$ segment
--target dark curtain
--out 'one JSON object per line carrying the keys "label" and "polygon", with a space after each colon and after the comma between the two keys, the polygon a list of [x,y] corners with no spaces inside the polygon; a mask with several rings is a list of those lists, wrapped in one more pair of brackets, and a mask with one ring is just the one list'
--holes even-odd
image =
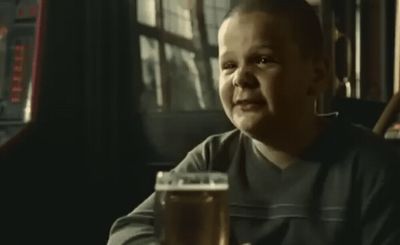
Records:
{"label": "dark curtain", "polygon": [[112,221],[117,217],[127,212],[151,191],[150,181],[146,177],[143,160],[148,147],[144,142],[139,114],[135,112],[135,91],[132,80],[132,69],[137,69],[131,60],[131,51],[128,0],[70,0],[66,1],[48,1],[45,44],[43,58],[43,74],[40,83],[37,120],[29,125],[17,138],[0,150],[0,161],[2,168],[1,178],[3,194],[2,218],[1,223],[5,228],[0,237],[0,244],[105,244]]}
{"label": "dark curtain", "polygon": [[[86,150],[91,176],[96,188],[94,192],[97,200],[102,203],[93,214],[95,220],[99,218],[105,220],[107,225],[102,227],[104,231],[108,232],[111,224],[116,218],[132,210],[135,205],[146,197],[152,189],[149,171],[144,167],[145,159],[148,154],[149,148],[142,129],[141,118],[137,110],[138,95],[137,84],[133,82],[133,78],[138,77],[134,73],[140,69],[140,64],[134,62],[135,39],[131,40],[131,29],[129,15],[132,7],[128,0],[86,0],[85,23],[85,39],[84,54],[85,80],[84,109],[86,133]],[[105,190],[108,194],[104,195]]]}

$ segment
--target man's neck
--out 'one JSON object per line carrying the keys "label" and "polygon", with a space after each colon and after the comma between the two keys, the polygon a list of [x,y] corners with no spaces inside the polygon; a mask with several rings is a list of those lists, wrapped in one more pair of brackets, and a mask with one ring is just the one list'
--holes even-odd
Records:
{"label": "man's neck", "polygon": [[274,164],[281,169],[285,169],[294,163],[298,161],[298,156],[302,153],[312,144],[325,128],[325,123],[324,119],[318,117],[314,117],[311,122],[297,128],[291,128],[291,130],[284,130],[286,131],[281,133],[286,135],[278,135],[275,140],[271,139],[265,140],[259,140],[253,139],[255,145],[259,152],[266,158]]}

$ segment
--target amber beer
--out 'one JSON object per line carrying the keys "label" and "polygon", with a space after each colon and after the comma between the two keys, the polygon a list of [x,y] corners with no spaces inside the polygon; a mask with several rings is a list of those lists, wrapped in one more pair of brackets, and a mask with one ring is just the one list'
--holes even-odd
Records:
{"label": "amber beer", "polygon": [[220,173],[169,173],[161,172],[157,174],[156,189],[156,231],[161,244],[164,245],[228,245],[229,231],[229,224],[227,198],[228,183],[226,174]]}

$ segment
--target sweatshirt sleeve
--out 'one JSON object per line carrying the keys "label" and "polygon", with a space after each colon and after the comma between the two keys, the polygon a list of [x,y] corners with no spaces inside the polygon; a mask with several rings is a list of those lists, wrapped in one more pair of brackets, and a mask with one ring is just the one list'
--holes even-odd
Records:
{"label": "sweatshirt sleeve", "polygon": [[370,156],[369,161],[375,161],[382,166],[374,175],[364,174],[364,181],[365,185],[363,186],[361,213],[361,235],[362,245],[396,245],[400,244],[400,193],[399,189],[400,185],[400,159],[397,155],[386,152],[387,153],[378,157]]}
{"label": "sweatshirt sleeve", "polygon": [[[154,209],[154,201],[155,197],[154,193],[143,202],[130,213],[127,215],[117,219],[111,227],[109,239],[107,245],[150,245],[159,244],[155,236],[154,227],[155,218]],[[192,172],[206,170],[206,160],[204,148],[204,143],[203,143],[188,153],[187,156],[171,171],[182,172]]]}

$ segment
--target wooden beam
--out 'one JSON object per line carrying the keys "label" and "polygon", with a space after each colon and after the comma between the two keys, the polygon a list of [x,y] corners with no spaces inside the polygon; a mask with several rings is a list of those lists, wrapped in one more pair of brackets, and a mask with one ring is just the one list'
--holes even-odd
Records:
{"label": "wooden beam", "polygon": [[395,47],[394,66],[394,83],[393,92],[394,94],[400,91],[400,0],[397,0],[396,7],[396,15],[395,34]]}

